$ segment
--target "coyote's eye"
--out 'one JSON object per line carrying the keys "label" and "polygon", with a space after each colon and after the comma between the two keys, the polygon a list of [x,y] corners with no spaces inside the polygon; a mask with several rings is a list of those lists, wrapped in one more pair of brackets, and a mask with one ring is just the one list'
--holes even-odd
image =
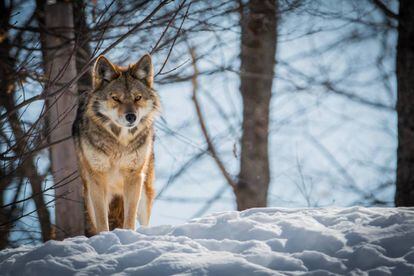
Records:
{"label": "coyote's eye", "polygon": [[140,95],[139,95],[135,97],[135,102],[137,102],[141,100],[142,96]]}
{"label": "coyote's eye", "polygon": [[121,102],[119,98],[116,96],[112,96],[112,99],[117,102],[120,103]]}

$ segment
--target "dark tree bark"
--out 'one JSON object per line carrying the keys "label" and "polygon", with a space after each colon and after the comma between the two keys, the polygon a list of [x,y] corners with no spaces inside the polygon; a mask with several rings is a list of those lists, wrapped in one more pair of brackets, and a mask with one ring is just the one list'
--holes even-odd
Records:
{"label": "dark tree bark", "polygon": [[277,0],[250,0],[247,6],[241,8],[241,83],[240,90],[243,102],[243,122],[242,126],[243,132],[241,142],[241,160],[238,181],[235,191],[238,211],[254,207],[263,207],[267,205],[267,197],[270,178],[268,148],[269,108],[272,92],[272,87],[274,72],[277,37]]}
{"label": "dark tree bark", "polygon": [[400,0],[399,13],[398,37],[396,68],[397,74],[397,91],[398,137],[397,164],[397,177],[395,201],[396,206],[414,206],[414,15],[414,1],[408,0]]}
{"label": "dark tree bark", "polygon": [[[44,5],[44,27],[48,33],[40,40],[44,43],[43,48],[45,70],[45,74],[48,80],[46,88],[48,93],[53,93],[70,82],[77,74],[75,59],[76,54],[72,3],[58,1],[56,4]],[[83,187],[79,177],[55,189],[56,201],[55,205],[56,223],[56,238],[61,239],[77,235],[84,235],[85,231],[85,218],[82,191]],[[47,104],[48,111],[47,122],[48,127],[47,131],[50,142],[56,141],[71,136],[71,126],[75,117],[76,107],[77,85],[74,84],[60,93],[48,99]],[[65,182],[68,176],[72,173],[77,170],[77,163],[73,140],[67,140],[63,142],[50,147],[51,158],[51,166],[55,183]]]}
{"label": "dark tree bark", "polygon": [[[91,32],[87,24],[86,17],[86,6],[84,1],[80,0],[73,2],[73,10],[74,26],[76,46],[76,66],[77,72],[81,72],[86,65],[92,57],[92,51],[90,41]],[[86,92],[91,89],[92,85],[91,74],[88,73],[81,76],[77,83],[78,91],[78,95]],[[86,205],[84,205],[85,213],[85,235],[89,237],[93,235],[93,228],[89,217],[86,211]]]}
{"label": "dark tree bark", "polygon": [[[90,43],[90,30],[87,24],[86,17],[85,4],[83,0],[73,1],[73,12],[75,37],[76,45],[76,64],[77,72],[81,72],[84,66],[88,63],[92,56],[92,53]],[[83,74],[78,81],[78,93],[80,94],[90,89],[91,87],[91,74]]]}
{"label": "dark tree bark", "polygon": [[[14,64],[14,60],[10,58],[10,48],[9,40],[7,36],[8,30],[7,26],[8,26],[11,13],[11,8],[7,6],[4,0],[0,2],[0,14],[2,15],[0,18],[0,27],[1,35],[6,38],[0,41],[0,85],[1,93],[7,93],[9,88],[10,82],[10,77],[13,70]],[[0,249],[5,248],[8,244],[8,239],[10,231],[12,225],[8,223],[10,217],[9,211],[4,208],[0,208]],[[4,193],[10,182],[6,180],[5,173],[3,172],[3,168],[1,168],[0,173],[0,203],[2,207],[4,203]],[[0,105],[4,105],[3,101],[4,101],[2,96],[0,99]]]}

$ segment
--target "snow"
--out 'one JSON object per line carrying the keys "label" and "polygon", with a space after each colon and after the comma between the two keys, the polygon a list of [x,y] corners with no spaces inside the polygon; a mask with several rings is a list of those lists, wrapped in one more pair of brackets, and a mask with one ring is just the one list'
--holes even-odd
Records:
{"label": "snow", "polygon": [[353,207],[344,208],[287,209],[275,208],[252,209],[242,212],[234,211],[214,214],[201,218],[192,220],[185,224],[176,226],[167,225],[144,228],[139,228],[136,232],[119,229],[88,238],[81,236],[67,239],[63,241],[52,241],[36,246],[23,246],[13,249],[6,249],[0,252],[0,275],[7,275],[143,275],[273,275],[414,275],[414,208],[373,208]]}

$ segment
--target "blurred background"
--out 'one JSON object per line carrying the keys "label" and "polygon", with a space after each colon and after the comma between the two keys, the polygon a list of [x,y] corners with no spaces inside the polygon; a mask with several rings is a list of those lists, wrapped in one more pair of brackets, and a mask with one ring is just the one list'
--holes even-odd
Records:
{"label": "blurred background", "polygon": [[81,183],[77,171],[70,130],[76,109],[77,96],[90,90],[90,70],[96,57],[102,54],[114,63],[124,65],[134,63],[145,53],[151,53],[155,69],[155,87],[161,98],[163,113],[155,123],[156,196],[150,225],[179,224],[208,213],[257,207],[320,207],[360,205],[369,206],[410,206],[414,204],[414,175],[410,174],[414,156],[414,126],[411,115],[414,111],[414,28],[414,4],[403,0],[238,0],[209,1],[205,0],[157,1],[44,1],[1,0],[0,5],[0,79],[0,194],[0,248],[80,235],[84,230],[84,212]]}

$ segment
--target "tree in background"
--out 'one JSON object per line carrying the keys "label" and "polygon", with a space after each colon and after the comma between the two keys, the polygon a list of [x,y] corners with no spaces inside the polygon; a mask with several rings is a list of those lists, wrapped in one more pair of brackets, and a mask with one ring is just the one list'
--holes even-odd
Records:
{"label": "tree in background", "polygon": [[407,0],[399,0],[398,28],[397,56],[396,61],[397,89],[398,136],[397,167],[397,176],[395,202],[396,206],[414,206],[414,16],[414,2]]}
{"label": "tree in background", "polygon": [[201,111],[200,101],[197,96],[198,85],[197,81],[199,70],[196,65],[196,57],[194,49],[190,50],[194,67],[193,84],[193,99],[201,128],[207,144],[207,148],[216,163],[224,178],[234,192],[238,211],[256,207],[266,207],[270,178],[268,141],[269,137],[270,103],[272,95],[277,37],[277,1],[271,0],[262,1],[258,0],[252,0],[245,3],[239,0],[239,26],[241,30],[240,41],[240,59],[241,63],[239,72],[240,78],[240,93],[242,97],[243,119],[241,128],[242,132],[240,151],[240,169],[237,179],[232,177],[221,158],[210,134],[207,129],[207,122]]}
{"label": "tree in background", "polygon": [[268,142],[269,138],[270,102],[272,94],[272,87],[274,76],[274,72],[277,37],[277,1],[273,0],[262,1],[258,0],[250,0],[247,5],[242,4],[240,8],[241,20],[241,46],[240,91],[243,101],[243,116],[240,161],[240,170],[235,191],[238,211],[254,207],[266,207],[270,177],[269,164],[269,153]]}
{"label": "tree in background", "polygon": [[398,132],[397,162],[396,179],[395,206],[414,206],[414,107],[414,33],[414,1],[398,0],[399,7],[397,13],[393,12],[388,3],[381,0],[372,0],[376,7],[383,12],[384,16],[390,21],[394,21],[398,23],[397,31],[398,35],[396,50],[396,58],[395,67],[397,90],[396,92],[397,96],[396,109],[398,120],[397,126]]}
{"label": "tree in background", "polygon": [[58,2],[54,4],[44,4],[44,25],[40,36],[44,36],[41,40],[44,44],[42,48],[45,76],[46,80],[45,91],[48,96],[46,104],[47,112],[47,127],[46,131],[50,145],[56,141],[65,140],[50,147],[50,157],[52,174],[55,183],[66,183],[55,188],[55,216],[56,238],[61,239],[73,236],[85,234],[83,198],[82,194],[83,188],[80,178],[67,178],[77,172],[77,161],[73,141],[66,138],[71,137],[72,124],[76,115],[77,99],[77,85],[70,82],[77,77],[75,47],[75,40],[73,7],[71,2]]}
{"label": "tree in background", "polygon": [[[0,100],[2,112],[1,134],[2,158],[0,189],[1,198],[0,229],[0,248],[9,245],[9,237],[14,223],[23,217],[19,196],[25,185],[29,182],[32,193],[30,197],[34,201],[40,227],[42,240],[46,241],[53,238],[53,234],[50,215],[47,207],[48,203],[44,200],[42,184],[47,174],[39,172],[35,155],[31,151],[33,145],[40,142],[39,136],[32,134],[38,132],[40,127],[20,119],[24,112],[18,113],[18,103],[19,99],[16,95],[16,91],[20,89],[26,79],[36,77],[22,68],[31,55],[23,50],[23,44],[27,43],[26,47],[30,48],[30,42],[34,39],[32,35],[26,33],[26,29],[34,20],[35,14],[31,13],[23,23],[24,27],[13,33],[12,16],[16,6],[7,1],[0,1],[1,13],[1,39],[0,46],[1,96]],[[5,202],[5,193],[14,186],[16,191],[12,199]],[[14,157],[6,158],[11,153]]]}

